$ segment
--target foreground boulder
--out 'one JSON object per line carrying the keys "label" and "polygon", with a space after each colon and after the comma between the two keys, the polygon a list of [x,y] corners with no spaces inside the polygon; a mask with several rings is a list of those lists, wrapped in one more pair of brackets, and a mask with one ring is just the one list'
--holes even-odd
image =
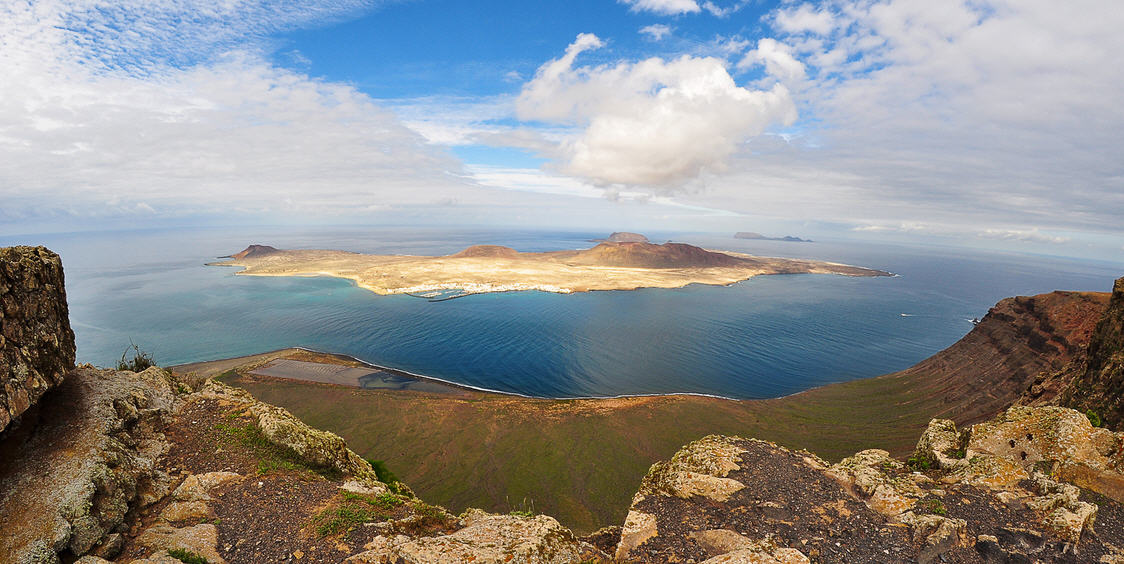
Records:
{"label": "foreground boulder", "polygon": [[70,328],[61,261],[58,255],[43,247],[21,247],[0,248],[0,433],[32,406],[49,390],[59,385],[74,366],[75,358],[74,334]]}
{"label": "foreground boulder", "polygon": [[615,556],[622,561],[649,562],[944,562],[1124,562],[1124,508],[1119,485],[1124,435],[1093,427],[1086,416],[1071,409],[1014,407],[994,420],[979,424],[962,434],[951,421],[933,420],[918,444],[917,452],[906,465],[878,449],[866,450],[831,466],[811,454],[752,439],[712,436],[687,445],[669,461],[654,465],[638,490],[622,529]]}
{"label": "foreground boulder", "polygon": [[575,564],[591,561],[599,552],[594,547],[578,541],[571,532],[549,516],[494,515],[478,510],[470,510],[460,519],[464,527],[448,535],[413,538],[403,535],[377,537],[365,547],[369,550],[346,559],[347,564],[456,564],[467,562],[482,564]]}
{"label": "foreground boulder", "polygon": [[170,478],[156,466],[159,458],[168,451],[168,443],[160,430],[177,403],[176,391],[168,373],[155,367],[138,374],[80,367],[41,406],[40,423],[31,435],[9,436],[0,446],[6,456],[0,458],[0,557],[0,563],[57,562],[60,554],[80,556],[107,542],[132,509],[150,505],[170,492]]}

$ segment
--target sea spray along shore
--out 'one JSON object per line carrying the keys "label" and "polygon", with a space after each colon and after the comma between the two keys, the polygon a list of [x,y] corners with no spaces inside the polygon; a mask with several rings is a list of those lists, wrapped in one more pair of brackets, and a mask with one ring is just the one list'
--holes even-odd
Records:
{"label": "sea spray along shore", "polygon": [[677,288],[692,284],[729,285],[760,275],[810,273],[856,276],[892,276],[888,272],[830,262],[754,256],[738,253],[708,250],[682,243],[653,244],[640,241],[613,242],[605,241],[590,249],[569,251],[523,252],[499,245],[475,245],[455,254],[444,256],[371,255],[334,250],[282,250],[266,245],[253,245],[221,262],[208,263],[215,266],[240,266],[246,268],[238,274],[261,276],[329,276],[354,280],[358,286],[379,294],[422,294],[455,290],[462,295],[483,293],[531,290],[559,293],[647,288]]}

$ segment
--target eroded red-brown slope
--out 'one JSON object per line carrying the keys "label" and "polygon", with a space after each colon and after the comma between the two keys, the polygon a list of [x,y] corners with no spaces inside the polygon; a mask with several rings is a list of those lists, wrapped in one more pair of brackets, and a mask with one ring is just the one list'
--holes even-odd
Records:
{"label": "eroded red-brown slope", "polygon": [[1091,335],[1107,306],[1110,294],[1106,293],[1056,291],[1046,294],[1009,298],[999,301],[969,334],[950,347],[912,367],[880,378],[909,380],[918,396],[938,399],[946,408],[931,416],[951,418],[962,424],[981,421],[1014,403],[1029,389],[1039,375],[1059,370],[1074,359],[1083,356]]}

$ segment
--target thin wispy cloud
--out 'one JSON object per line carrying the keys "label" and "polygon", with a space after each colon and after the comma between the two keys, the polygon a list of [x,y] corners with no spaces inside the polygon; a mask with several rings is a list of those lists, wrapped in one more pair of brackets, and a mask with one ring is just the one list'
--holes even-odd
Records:
{"label": "thin wispy cloud", "polygon": [[696,0],[618,0],[624,4],[629,5],[631,10],[639,12],[650,12],[662,15],[675,15],[700,12],[702,9]]}
{"label": "thin wispy cloud", "polygon": [[640,33],[649,37],[653,41],[659,41],[671,34],[673,30],[670,26],[663,24],[652,24],[639,29]]}

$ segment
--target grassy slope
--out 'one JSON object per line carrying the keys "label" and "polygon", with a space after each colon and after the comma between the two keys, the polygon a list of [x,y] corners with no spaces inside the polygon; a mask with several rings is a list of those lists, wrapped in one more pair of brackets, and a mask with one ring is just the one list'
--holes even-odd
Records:
{"label": "grassy slope", "polygon": [[535,511],[550,514],[581,533],[622,522],[632,495],[651,464],[674,454],[682,445],[710,433],[733,434],[768,439],[793,448],[806,448],[833,461],[863,448],[886,448],[899,455],[909,451],[937,405],[916,400],[901,380],[871,379],[832,386],[780,400],[741,402],[686,396],[615,400],[610,410],[593,401],[525,400],[486,395],[465,399],[401,392],[371,391],[287,381],[234,377],[226,381],[245,388],[264,401],[285,407],[311,425],[340,433],[358,453],[383,460],[424,499],[458,511],[471,505],[501,512],[533,503]]}

